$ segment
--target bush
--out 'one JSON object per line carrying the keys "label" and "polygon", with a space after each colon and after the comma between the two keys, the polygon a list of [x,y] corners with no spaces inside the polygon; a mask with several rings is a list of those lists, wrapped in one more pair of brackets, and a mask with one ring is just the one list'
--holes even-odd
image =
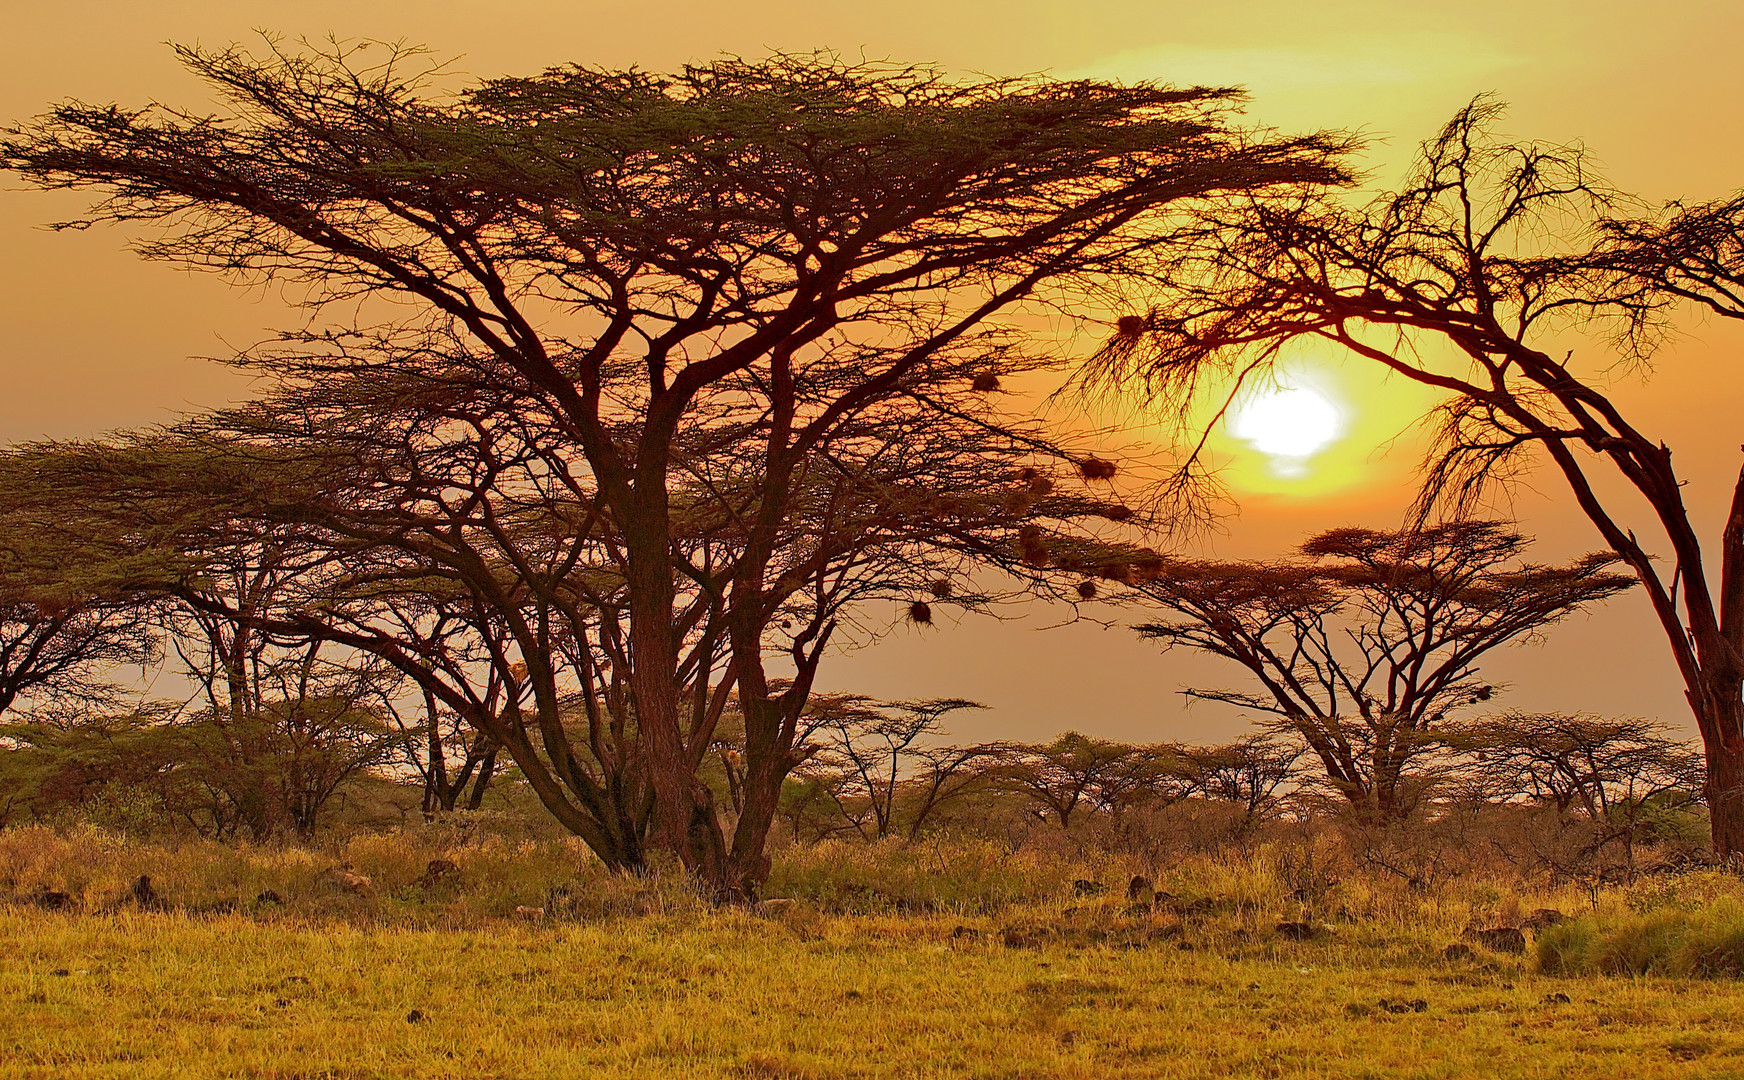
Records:
{"label": "bush", "polygon": [[1580,918],[1547,930],[1538,941],[1538,967],[1544,974],[1737,978],[1744,975],[1744,903],[1729,899],[1698,910],[1663,909],[1633,916]]}

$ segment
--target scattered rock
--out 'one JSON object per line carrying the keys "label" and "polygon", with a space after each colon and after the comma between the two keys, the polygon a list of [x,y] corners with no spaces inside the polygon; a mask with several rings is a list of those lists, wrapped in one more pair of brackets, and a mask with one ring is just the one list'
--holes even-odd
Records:
{"label": "scattered rock", "polygon": [[130,900],[143,910],[161,911],[168,906],[152,885],[150,877],[142,874],[134,882],[129,892]]}
{"label": "scattered rock", "polygon": [[1378,1008],[1392,1014],[1421,1013],[1425,1012],[1429,1006],[1425,999],[1384,999],[1379,1000]]}
{"label": "scattered rock", "polygon": [[57,890],[50,890],[45,887],[40,889],[31,899],[37,906],[46,910],[63,910],[70,909],[73,905],[73,898],[69,893]]}
{"label": "scattered rock", "polygon": [[1470,960],[1474,958],[1475,952],[1469,945],[1462,942],[1456,942],[1448,945],[1443,951],[1443,956],[1446,961],[1451,962]]}
{"label": "scattered rock", "polygon": [[373,890],[373,882],[369,877],[353,870],[348,863],[339,867],[332,868],[324,873],[322,877],[340,889],[358,895],[369,895]]}
{"label": "scattered rock", "polygon": [[1182,919],[1200,919],[1208,917],[1217,913],[1219,905],[1213,898],[1202,897],[1185,903],[1177,902],[1175,908],[1176,912]]}
{"label": "scattered rock", "polygon": [[1567,921],[1567,916],[1555,909],[1541,908],[1534,911],[1521,922],[1521,928],[1537,931],[1551,927]]}
{"label": "scattered rock", "polygon": [[1077,897],[1087,897],[1103,895],[1106,891],[1106,886],[1100,882],[1083,879],[1076,879],[1073,883],[1073,895]]}
{"label": "scattered rock", "polygon": [[795,909],[797,905],[796,900],[789,898],[771,898],[760,901],[753,905],[753,912],[762,916],[774,916],[783,914]]}
{"label": "scattered rock", "polygon": [[450,860],[444,859],[433,859],[428,862],[425,872],[418,881],[419,886],[426,890],[433,888],[446,878],[458,872],[459,868],[457,864]]}
{"label": "scattered rock", "polygon": [[1521,954],[1526,950],[1525,936],[1521,929],[1513,927],[1494,927],[1490,928],[1470,928],[1465,933],[1465,937],[1497,952]]}
{"label": "scattered rock", "polygon": [[1283,922],[1276,925],[1275,934],[1279,937],[1295,941],[1305,941],[1313,939],[1319,933],[1313,925],[1305,922]]}
{"label": "scattered rock", "polygon": [[284,903],[283,898],[275,891],[271,889],[267,889],[258,894],[256,898],[256,903],[264,905],[266,904],[281,905]]}
{"label": "scattered rock", "polygon": [[1141,876],[1134,876],[1129,883],[1127,889],[1127,899],[1129,903],[1149,905],[1155,901],[1155,891],[1153,882],[1148,878]]}
{"label": "scattered rock", "polygon": [[416,1024],[424,1021],[428,1018],[423,1011],[416,1009],[409,1011],[406,1017],[407,1024]]}
{"label": "scattered rock", "polygon": [[546,910],[542,907],[516,906],[513,912],[514,916],[521,919],[531,921],[538,921],[543,920]]}

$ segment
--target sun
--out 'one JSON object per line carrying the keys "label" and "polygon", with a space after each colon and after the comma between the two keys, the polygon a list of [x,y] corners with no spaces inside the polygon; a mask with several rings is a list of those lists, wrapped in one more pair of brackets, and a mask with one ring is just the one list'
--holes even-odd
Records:
{"label": "sun", "polygon": [[1309,459],[1339,439],[1345,427],[1345,411],[1324,392],[1311,386],[1286,382],[1280,382],[1254,391],[1239,398],[1232,410],[1228,425],[1230,433],[1267,457],[1274,473],[1287,477],[1303,476],[1307,471]]}

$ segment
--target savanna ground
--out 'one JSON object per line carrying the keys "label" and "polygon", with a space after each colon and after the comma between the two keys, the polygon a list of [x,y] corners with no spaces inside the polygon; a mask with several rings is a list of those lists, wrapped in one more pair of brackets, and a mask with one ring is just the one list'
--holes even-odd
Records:
{"label": "savanna ground", "polygon": [[[1298,849],[1270,842],[1147,868],[1122,855],[1017,849],[984,838],[883,845],[831,842],[784,851],[767,894],[792,900],[755,909],[709,907],[675,874],[616,879],[590,868],[580,848],[560,839],[518,840],[437,826],[340,840],[320,849],[133,841],[93,828],[0,832],[0,1074],[9,1077],[1084,1077],[1648,1077],[1744,1075],[1744,882],[1720,869],[1649,875],[1627,886],[1535,889],[1466,877],[1424,891],[1385,874],[1317,875],[1311,864],[1333,858],[1325,838]],[[1523,955],[1460,942],[1468,927],[1515,924],[1542,906],[1576,917],[1528,937]],[[1148,912],[1123,894],[1129,874],[1149,869],[1161,894]],[[1286,921],[1312,929],[1307,941],[1279,933]],[[141,904],[133,887],[143,873],[155,898]]]}

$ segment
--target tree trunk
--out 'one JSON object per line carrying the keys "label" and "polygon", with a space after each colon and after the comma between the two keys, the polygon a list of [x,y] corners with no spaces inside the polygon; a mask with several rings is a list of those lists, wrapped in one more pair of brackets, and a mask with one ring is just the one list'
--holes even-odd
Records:
{"label": "tree trunk", "polygon": [[1732,685],[1710,688],[1706,702],[1694,702],[1702,730],[1706,768],[1705,794],[1710,816],[1711,840],[1715,853],[1723,857],[1732,857],[1744,853],[1744,694],[1733,679],[1708,681],[1725,682]]}

